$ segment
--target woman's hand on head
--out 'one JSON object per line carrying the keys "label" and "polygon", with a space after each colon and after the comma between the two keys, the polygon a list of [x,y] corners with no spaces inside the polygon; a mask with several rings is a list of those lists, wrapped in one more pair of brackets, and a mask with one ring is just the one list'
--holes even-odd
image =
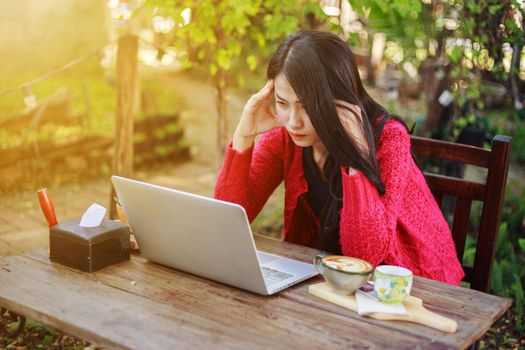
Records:
{"label": "woman's hand on head", "polygon": [[349,136],[356,142],[363,152],[367,154],[369,153],[369,147],[364,133],[362,115],[360,107],[356,105],[340,100],[335,100],[336,109],[340,118],[341,122]]}
{"label": "woman's hand on head", "polygon": [[234,135],[233,144],[233,148],[239,151],[241,151],[251,146],[256,136],[272,129],[280,125],[279,120],[273,113],[270,107],[274,90],[274,84],[273,80],[269,80],[265,86],[259,91],[250,97],[244,106],[242,114]]}

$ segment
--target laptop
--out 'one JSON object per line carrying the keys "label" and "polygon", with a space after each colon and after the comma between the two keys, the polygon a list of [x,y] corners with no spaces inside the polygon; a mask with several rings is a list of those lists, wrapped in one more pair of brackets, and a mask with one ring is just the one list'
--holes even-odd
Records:
{"label": "laptop", "polygon": [[159,186],[113,175],[111,178],[120,202],[123,207],[142,254],[146,258],[157,263],[226,284],[263,295],[270,295],[318,274],[313,265],[306,263],[256,250],[247,215],[243,207],[236,204]]}

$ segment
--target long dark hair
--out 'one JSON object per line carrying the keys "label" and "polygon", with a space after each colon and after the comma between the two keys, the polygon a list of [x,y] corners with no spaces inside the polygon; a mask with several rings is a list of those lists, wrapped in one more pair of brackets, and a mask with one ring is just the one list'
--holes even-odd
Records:
{"label": "long dark hair", "polygon": [[[274,79],[282,73],[301,101],[307,115],[317,133],[329,154],[323,168],[323,174],[328,181],[329,198],[321,213],[320,248],[333,253],[341,253],[339,234],[339,212],[342,206],[342,179],[340,170],[341,166],[349,166],[362,172],[377,189],[379,194],[384,194],[385,186],[381,179],[376,155],[376,141],[374,133],[374,126],[377,119],[386,113],[385,109],[372,99],[365,90],[360,79],[353,54],[347,44],[337,36],[328,32],[314,31],[298,31],[287,38],[279,47],[270,60],[267,72],[268,79]],[[362,127],[370,153],[363,152],[356,141],[347,134],[337,112],[336,107],[334,100],[341,100],[360,107],[363,117],[359,122]]]}

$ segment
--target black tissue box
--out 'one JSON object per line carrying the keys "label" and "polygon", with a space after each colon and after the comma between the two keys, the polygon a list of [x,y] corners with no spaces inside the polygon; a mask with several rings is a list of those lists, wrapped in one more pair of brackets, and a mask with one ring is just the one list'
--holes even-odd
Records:
{"label": "black tissue box", "polygon": [[82,271],[91,272],[101,269],[106,266],[130,259],[130,251],[129,247],[130,237],[130,231],[129,227],[118,222],[110,220],[104,219],[99,226],[87,228],[79,226],[80,219],[73,219],[56,224],[50,228],[50,260]]}

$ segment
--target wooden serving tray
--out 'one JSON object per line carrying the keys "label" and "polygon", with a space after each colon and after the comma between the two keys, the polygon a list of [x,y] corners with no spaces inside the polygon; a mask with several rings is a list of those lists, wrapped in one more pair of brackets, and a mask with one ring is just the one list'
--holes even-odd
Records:
{"label": "wooden serving tray", "polygon": [[[408,296],[403,303],[407,312],[406,315],[379,313],[365,314],[369,317],[380,320],[397,320],[417,323],[437,329],[445,332],[452,333],[456,332],[457,328],[457,322],[453,320],[430,311],[423,306],[422,299],[412,296]],[[309,286],[308,292],[313,295],[330,302],[344,307],[357,312],[357,304],[355,295],[342,295],[334,293],[326,282],[315,284]]]}

